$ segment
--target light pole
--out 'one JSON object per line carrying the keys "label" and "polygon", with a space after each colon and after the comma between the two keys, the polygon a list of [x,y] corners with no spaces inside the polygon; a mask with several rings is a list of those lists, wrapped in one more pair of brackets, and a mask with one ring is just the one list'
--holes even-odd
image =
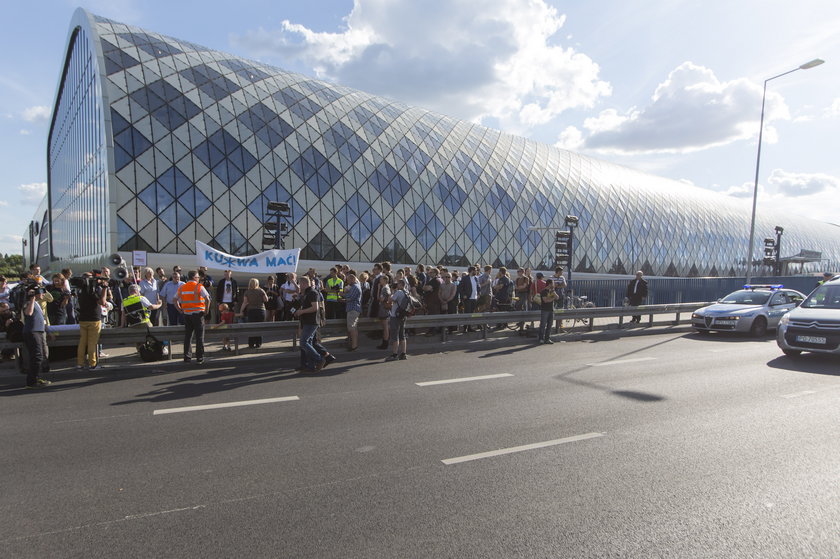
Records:
{"label": "light pole", "polygon": [[746,284],[749,284],[752,279],[752,267],[754,244],[755,228],[756,210],[760,163],[761,147],[763,132],[763,123],[765,111],[765,107],[767,83],[772,80],[799,70],[806,70],[815,67],[824,63],[822,59],[814,59],[793,69],[771,77],[765,80],[764,83],[760,122],[760,128],[758,142],[756,167],[753,198],[749,242],[747,257]]}

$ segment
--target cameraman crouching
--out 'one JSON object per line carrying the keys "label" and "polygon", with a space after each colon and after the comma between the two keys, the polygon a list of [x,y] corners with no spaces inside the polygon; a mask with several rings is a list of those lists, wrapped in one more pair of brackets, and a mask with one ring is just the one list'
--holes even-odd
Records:
{"label": "cameraman crouching", "polygon": [[26,385],[26,389],[43,389],[52,383],[38,376],[43,370],[47,357],[46,322],[44,314],[39,301],[44,298],[44,289],[40,287],[27,291],[23,311],[24,318],[23,341],[27,350],[28,357]]}

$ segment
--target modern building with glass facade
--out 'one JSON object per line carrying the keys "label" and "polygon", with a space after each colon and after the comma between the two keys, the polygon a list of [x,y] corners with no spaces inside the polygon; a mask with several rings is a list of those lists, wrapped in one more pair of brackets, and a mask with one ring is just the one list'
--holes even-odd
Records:
{"label": "modern building with glass facade", "polygon": [[[476,125],[115,22],[78,10],[72,20],[64,69],[58,88],[48,143],[49,185],[46,202],[26,232],[29,255],[46,269],[94,265],[113,252],[147,251],[150,264],[190,266],[196,239],[237,256],[261,251],[267,201],[287,201],[293,210],[287,247],[300,248],[303,261],[367,263],[378,261],[459,265],[469,263],[550,268],[554,258],[553,230],[562,230],[568,213],[580,217],[573,268],[578,272],[627,273],[637,269],[660,276],[720,276],[744,274],[750,215],[714,193]],[[837,226],[797,218],[759,214],[755,258],[762,257],[761,239],[779,225],[785,227],[783,255],[813,249],[836,264],[840,257]]]}

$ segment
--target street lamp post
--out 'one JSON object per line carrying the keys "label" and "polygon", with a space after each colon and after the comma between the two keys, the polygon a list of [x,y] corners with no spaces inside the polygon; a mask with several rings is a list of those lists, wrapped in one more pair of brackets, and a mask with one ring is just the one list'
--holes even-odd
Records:
{"label": "street lamp post", "polygon": [[749,284],[752,278],[752,267],[754,244],[756,211],[760,162],[761,147],[763,132],[763,123],[765,111],[766,91],[768,82],[775,79],[799,70],[806,70],[815,67],[824,63],[822,59],[814,59],[793,69],[771,77],[764,81],[759,133],[753,198],[749,242],[747,257],[746,283]]}

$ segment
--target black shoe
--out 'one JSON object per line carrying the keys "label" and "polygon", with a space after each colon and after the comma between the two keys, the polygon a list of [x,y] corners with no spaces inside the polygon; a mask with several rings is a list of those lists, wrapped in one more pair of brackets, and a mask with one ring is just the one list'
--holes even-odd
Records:
{"label": "black shoe", "polygon": [[407,358],[407,357],[406,353],[400,353],[398,357],[399,360],[406,360]]}
{"label": "black shoe", "polygon": [[184,357],[183,359],[184,363],[190,363],[191,361],[191,357]]}
{"label": "black shoe", "polygon": [[399,358],[398,354],[394,353],[385,358],[385,362],[389,362],[397,360]]}
{"label": "black shoe", "polygon": [[547,344],[554,344],[553,340],[547,339],[542,343]]}
{"label": "black shoe", "polygon": [[202,357],[198,358],[197,357],[196,363],[200,365],[204,363],[205,361],[206,360]]}
{"label": "black shoe", "polygon": [[330,364],[337,360],[337,359],[334,355],[330,354],[328,354],[324,357],[326,364]]}

